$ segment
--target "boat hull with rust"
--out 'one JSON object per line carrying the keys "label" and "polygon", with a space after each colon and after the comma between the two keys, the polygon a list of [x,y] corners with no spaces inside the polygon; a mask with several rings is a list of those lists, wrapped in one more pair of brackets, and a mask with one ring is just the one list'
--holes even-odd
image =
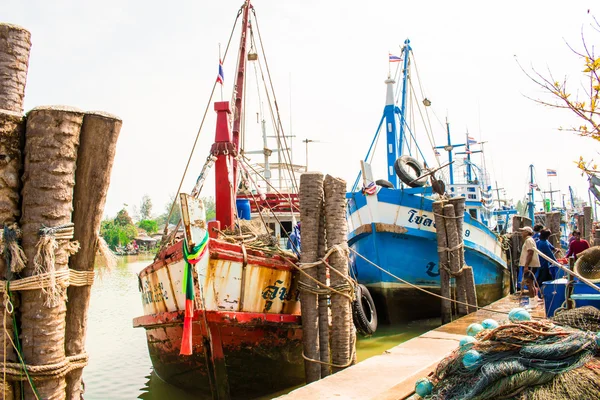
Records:
{"label": "boat hull with rust", "polygon": [[181,241],[162,252],[154,263],[138,274],[144,314],[134,320],[134,327],[143,327],[146,331],[149,352],[155,372],[163,380],[184,389],[207,395],[226,395],[235,398],[252,398],[266,395],[302,384],[304,380],[304,365],[302,357],[302,338],[296,277],[291,262],[279,255],[270,254],[211,238],[206,256],[195,265],[193,271],[195,294],[192,329],[193,355],[180,355],[185,309],[185,296],[181,288],[184,265]]}

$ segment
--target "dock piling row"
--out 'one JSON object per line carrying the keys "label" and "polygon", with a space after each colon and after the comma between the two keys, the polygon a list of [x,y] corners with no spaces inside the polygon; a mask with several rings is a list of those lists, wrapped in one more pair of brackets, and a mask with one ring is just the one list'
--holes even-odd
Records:
{"label": "dock piling row", "polygon": [[[104,113],[87,113],[75,108],[63,106],[36,107],[23,117],[23,103],[31,41],[29,32],[18,26],[0,23],[0,223],[4,231],[2,237],[3,256],[0,260],[0,278],[3,282],[2,320],[4,337],[5,377],[0,384],[2,399],[80,399],[82,392],[81,372],[87,361],[84,345],[87,312],[100,226],[121,120]],[[21,356],[25,365],[20,364],[16,353],[19,343]],[[22,381],[24,367],[29,371],[26,381]],[[81,244],[82,250],[70,263],[70,257],[78,251]],[[67,393],[67,376],[71,377]]]}

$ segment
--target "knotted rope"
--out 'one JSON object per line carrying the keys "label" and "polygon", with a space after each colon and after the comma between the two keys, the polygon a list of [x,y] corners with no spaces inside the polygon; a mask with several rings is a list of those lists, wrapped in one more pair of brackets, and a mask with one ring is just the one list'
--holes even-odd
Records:
{"label": "knotted rope", "polygon": [[34,268],[33,276],[45,274],[44,279],[49,279],[49,283],[40,288],[46,296],[44,305],[48,307],[56,307],[64,297],[66,293],[66,286],[57,281],[57,273],[55,265],[56,259],[56,252],[59,248],[58,240],[66,242],[61,243],[62,248],[69,256],[76,253],[80,247],[78,241],[71,241],[74,234],[74,224],[70,223],[54,227],[48,227],[42,226],[39,231],[40,237],[36,246],[37,250],[33,260]]}
{"label": "knotted rope", "polygon": [[26,256],[21,247],[19,246],[18,241],[21,237],[21,232],[16,223],[15,223],[4,227],[4,228],[0,233],[1,234],[0,241],[0,252],[2,252],[10,269],[14,273],[20,273],[25,268],[27,261]]}
{"label": "knotted rope", "polygon": [[[299,280],[298,285],[299,290],[319,295],[327,295],[333,293],[346,297],[351,301],[354,301],[354,288],[357,283],[348,276],[343,274],[336,269],[331,267],[327,260],[332,253],[337,252],[343,257],[347,258],[349,253],[347,244],[340,245],[335,245],[330,248],[324,257],[314,262],[308,263],[300,263],[297,265],[286,259],[291,264],[302,274],[310,280],[317,284],[317,286],[312,286]],[[346,283],[332,287],[328,286],[317,279],[307,274],[304,270],[309,268],[313,268],[322,264],[328,267],[330,272],[334,272],[346,280]]]}

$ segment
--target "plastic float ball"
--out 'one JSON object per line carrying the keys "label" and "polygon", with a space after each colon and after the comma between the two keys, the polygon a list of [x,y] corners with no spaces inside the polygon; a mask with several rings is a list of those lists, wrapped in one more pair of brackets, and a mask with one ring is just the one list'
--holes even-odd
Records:
{"label": "plastic float ball", "polygon": [[516,308],[518,309],[514,309],[509,312],[509,320],[514,323],[525,321],[529,321],[531,320],[531,316],[527,310],[520,308]]}
{"label": "plastic float ball", "polygon": [[462,362],[464,367],[469,370],[473,370],[477,368],[481,362],[481,355],[478,351],[474,350],[468,350],[463,357]]}
{"label": "plastic float ball", "polygon": [[473,344],[477,342],[477,341],[474,337],[470,336],[466,336],[462,338],[459,343],[459,346],[461,350],[465,350],[470,349],[473,345]]}
{"label": "plastic float ball", "polygon": [[482,325],[477,323],[472,323],[474,324],[469,325],[466,332],[468,336],[474,336],[476,335],[484,329]]}
{"label": "plastic float ball", "polygon": [[421,378],[416,382],[415,387],[415,391],[419,396],[424,398],[432,393],[433,385],[429,379],[427,378]]}
{"label": "plastic float ball", "polygon": [[499,325],[499,323],[493,319],[487,319],[483,321],[481,325],[482,325],[484,329],[494,329],[498,327]]}

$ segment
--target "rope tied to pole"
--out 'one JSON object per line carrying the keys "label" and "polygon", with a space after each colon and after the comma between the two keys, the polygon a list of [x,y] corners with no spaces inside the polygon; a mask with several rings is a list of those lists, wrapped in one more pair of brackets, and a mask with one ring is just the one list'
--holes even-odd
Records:
{"label": "rope tied to pole", "polygon": [[[320,295],[328,295],[334,293],[345,297],[351,301],[355,301],[355,291],[356,281],[343,274],[329,264],[327,260],[335,251],[343,257],[347,257],[349,253],[348,247],[346,243],[332,246],[325,255],[325,256],[315,262],[307,263],[300,263],[297,265],[286,258],[285,259],[299,271],[299,272],[317,285],[315,286],[299,281],[298,286],[298,290]],[[320,265],[324,265],[328,267],[330,272],[334,272],[346,280],[346,283],[335,286],[328,286],[317,279],[311,276],[304,271],[306,269],[313,268]]]}
{"label": "rope tied to pole", "polygon": [[460,248],[464,247],[464,242],[463,242],[451,248],[445,247],[437,247],[437,251],[440,252],[441,252],[445,251],[449,253],[460,249]]}
{"label": "rope tied to pole", "polygon": [[[39,289],[47,296],[43,304],[47,307],[56,307],[66,295],[66,285],[61,281],[57,281],[57,274],[62,271],[57,272],[55,264],[56,260],[56,253],[61,247],[69,256],[74,254],[79,250],[80,246],[78,241],[72,241],[74,233],[74,223],[70,223],[53,227],[42,226],[39,230],[39,239],[36,245],[37,250],[33,260],[34,268],[33,276],[45,274],[43,279],[47,279],[50,281]],[[67,279],[69,273],[66,269]],[[63,241],[60,245],[58,241]]]}
{"label": "rope tied to pole", "polygon": [[27,258],[24,252],[17,242],[21,239],[22,233],[17,224],[13,223],[14,224],[6,225],[0,233],[1,234],[0,241],[0,250],[3,254],[8,265],[12,273],[20,273],[25,267],[27,262]]}
{"label": "rope tied to pole", "polygon": [[76,286],[90,286],[93,284],[95,275],[94,271],[79,271],[71,269],[55,272],[52,279],[51,273],[44,273],[10,281],[0,280],[0,293],[7,293],[11,291],[20,291],[45,289],[54,284],[60,285],[61,287]]}

